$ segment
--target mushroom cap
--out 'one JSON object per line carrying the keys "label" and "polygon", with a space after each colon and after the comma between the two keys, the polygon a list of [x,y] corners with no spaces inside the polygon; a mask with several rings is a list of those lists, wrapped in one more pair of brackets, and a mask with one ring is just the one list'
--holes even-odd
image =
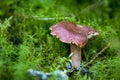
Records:
{"label": "mushroom cap", "polygon": [[51,33],[51,35],[55,36],[60,39],[60,41],[64,42],[65,43],[71,43],[76,45],[82,48],[83,47],[84,47],[88,40],[88,36],[89,32],[94,31],[92,32],[96,31],[92,28],[87,27],[83,27],[79,25],[77,25],[71,22],[67,21],[64,21],[60,22],[50,27]]}
{"label": "mushroom cap", "polygon": [[77,25],[77,26],[81,28],[81,30],[85,32],[87,36],[88,40],[89,39],[95,36],[99,35],[99,32],[98,32],[93,28],[85,26]]}

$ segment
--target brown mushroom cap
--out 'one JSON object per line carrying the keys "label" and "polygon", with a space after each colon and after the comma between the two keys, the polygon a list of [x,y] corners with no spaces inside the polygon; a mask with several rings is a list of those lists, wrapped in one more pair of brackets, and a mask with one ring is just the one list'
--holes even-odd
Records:
{"label": "brown mushroom cap", "polygon": [[76,25],[81,28],[82,32],[83,30],[87,36],[87,38],[93,38],[91,37],[96,36],[100,34],[93,28],[84,26],[84,27],[80,25]]}
{"label": "brown mushroom cap", "polygon": [[60,39],[60,41],[64,42],[65,43],[71,43],[76,45],[82,48],[83,47],[84,47],[87,42],[88,38],[87,37],[89,32],[92,31],[96,31],[92,28],[86,27],[80,27],[80,26],[68,21],[64,21],[60,22],[50,27],[51,33],[51,35],[55,36]]}

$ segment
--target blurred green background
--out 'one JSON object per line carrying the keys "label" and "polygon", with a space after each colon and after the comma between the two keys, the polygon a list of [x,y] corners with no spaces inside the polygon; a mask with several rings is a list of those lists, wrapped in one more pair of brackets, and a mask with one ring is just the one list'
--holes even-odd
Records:
{"label": "blurred green background", "polygon": [[[66,44],[61,42],[56,38],[50,35],[49,27],[52,25],[64,20],[67,20],[75,23],[78,24],[86,26],[90,26],[96,29],[100,34],[100,36],[90,39],[87,44],[82,50],[82,55],[83,65],[89,61],[92,58],[108,44],[110,44],[109,49],[105,50],[102,55],[98,56],[98,58],[89,66],[89,70],[93,71],[93,74],[87,79],[86,76],[82,76],[79,74],[74,75],[74,80],[116,80],[120,80],[120,75],[119,77],[120,71],[120,36],[120,1],[118,0],[4,0],[0,2],[0,80],[36,80],[36,77],[32,77],[28,78],[26,75],[27,70],[31,68],[38,70],[41,70],[45,72],[52,72],[56,70],[56,69],[60,69],[62,70],[66,69],[65,65],[66,63],[65,59],[67,58],[70,53],[69,44]],[[70,76],[68,80],[72,80]],[[51,80],[55,80],[52,77]]]}

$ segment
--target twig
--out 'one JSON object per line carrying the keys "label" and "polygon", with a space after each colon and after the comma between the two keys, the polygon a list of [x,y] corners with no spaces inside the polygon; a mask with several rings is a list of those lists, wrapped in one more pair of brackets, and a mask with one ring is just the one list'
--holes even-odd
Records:
{"label": "twig", "polygon": [[41,20],[45,21],[54,20],[66,20],[71,18],[66,16],[67,17],[55,17],[57,18],[53,17],[45,17],[35,16],[31,15],[31,16],[26,15],[17,13],[13,14],[12,16],[22,17],[20,18],[29,19]]}
{"label": "twig", "polygon": [[97,7],[100,7],[106,2],[101,0],[93,4],[88,6],[81,11],[80,14],[83,13],[84,13],[91,10],[92,9],[96,10]]}
{"label": "twig", "polygon": [[109,44],[106,46],[99,52],[87,63],[86,62],[85,67],[91,64],[98,56],[98,55],[102,54],[105,50],[109,48]]}
{"label": "twig", "polygon": [[55,20],[59,19],[57,20],[65,19],[69,19],[69,17],[61,17],[55,18],[49,17],[51,18],[48,17],[44,17],[46,18],[37,16],[32,16],[32,18],[40,20]]}

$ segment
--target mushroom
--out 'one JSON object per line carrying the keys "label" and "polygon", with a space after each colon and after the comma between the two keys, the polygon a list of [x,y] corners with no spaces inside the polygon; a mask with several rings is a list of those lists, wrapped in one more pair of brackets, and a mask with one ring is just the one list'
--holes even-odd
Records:
{"label": "mushroom", "polygon": [[51,31],[51,35],[56,36],[58,39],[59,37],[59,40],[65,43],[69,43],[70,45],[72,55],[71,56],[72,66],[73,68],[78,70],[80,68],[81,56],[81,48],[83,48],[86,44],[89,38],[93,37],[94,36],[99,35],[99,34],[96,30],[92,28],[79,25],[77,25],[71,22],[67,21],[64,21],[60,22],[54,25],[49,28]]}

